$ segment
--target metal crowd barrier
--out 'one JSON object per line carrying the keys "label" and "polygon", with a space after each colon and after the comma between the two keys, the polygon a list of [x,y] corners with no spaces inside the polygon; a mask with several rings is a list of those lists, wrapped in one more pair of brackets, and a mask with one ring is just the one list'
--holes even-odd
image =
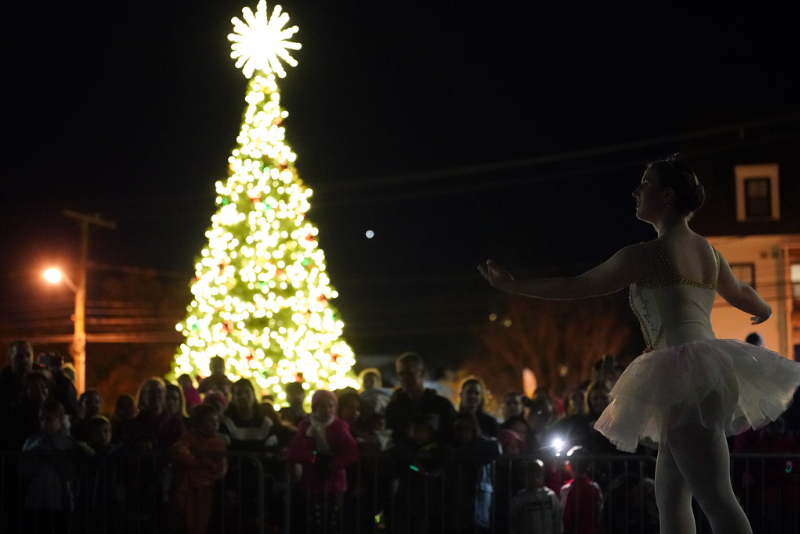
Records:
{"label": "metal crowd barrier", "polygon": [[[348,471],[348,491],[341,496],[328,492],[309,494],[298,488],[299,470],[274,458],[250,453],[225,452],[229,469],[224,479],[212,485],[206,533],[378,534],[511,533],[511,499],[524,485],[525,466],[535,461],[532,457],[485,457],[452,455],[446,458],[416,457],[413,461],[393,453],[364,454]],[[171,465],[166,454],[126,454],[108,459],[104,466],[92,466],[78,455],[62,453],[12,453],[0,453],[0,530],[5,533],[98,533],[143,534],[187,531],[175,526]],[[757,534],[800,533],[800,454],[735,454],[731,456],[731,473],[734,489]],[[655,456],[618,455],[589,457],[592,477],[604,494],[600,517],[605,534],[650,534],[658,532],[658,517],[653,484]],[[43,468],[71,480],[72,508],[36,509],[29,498],[33,473]],[[561,456],[545,460],[544,482],[557,489],[570,478]],[[698,534],[711,533],[711,528],[699,508],[695,507]],[[587,512],[576,508],[576,515]]]}

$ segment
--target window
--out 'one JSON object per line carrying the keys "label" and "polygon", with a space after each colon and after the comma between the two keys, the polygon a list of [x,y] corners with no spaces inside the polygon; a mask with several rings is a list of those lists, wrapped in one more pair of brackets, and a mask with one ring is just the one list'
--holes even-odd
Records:
{"label": "window", "polygon": [[790,279],[792,284],[793,290],[793,297],[796,302],[800,301],[800,263],[795,263],[790,266]]}
{"label": "window", "polygon": [[745,192],[745,214],[748,219],[757,218],[769,218],[771,215],[771,203],[770,180],[767,176],[762,178],[749,178],[744,180]]}
{"label": "window", "polygon": [[779,192],[779,171],[778,164],[761,164],[757,165],[736,165],[735,171],[737,206],[737,220],[742,222],[749,221],[767,221],[780,219]]}
{"label": "window", "polygon": [[730,265],[733,275],[739,280],[744,282],[755,289],[755,265],[752,263],[731,263]]}

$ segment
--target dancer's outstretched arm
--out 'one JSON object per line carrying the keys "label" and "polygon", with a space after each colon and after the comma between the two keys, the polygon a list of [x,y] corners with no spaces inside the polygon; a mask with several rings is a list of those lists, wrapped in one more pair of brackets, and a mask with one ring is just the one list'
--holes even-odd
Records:
{"label": "dancer's outstretched arm", "polygon": [[579,276],[528,280],[516,280],[504,269],[490,260],[478,267],[481,274],[494,286],[509,293],[523,295],[541,299],[558,300],[578,299],[609,294],[624,288],[642,278],[646,259],[641,244],[624,247],[604,263]]}
{"label": "dancer's outstretched arm", "polygon": [[769,319],[772,313],[772,307],[761,298],[751,286],[735,278],[728,263],[722,255],[720,255],[720,270],[718,278],[717,291],[728,303],[740,310],[753,315],[751,318],[751,324],[759,324]]}

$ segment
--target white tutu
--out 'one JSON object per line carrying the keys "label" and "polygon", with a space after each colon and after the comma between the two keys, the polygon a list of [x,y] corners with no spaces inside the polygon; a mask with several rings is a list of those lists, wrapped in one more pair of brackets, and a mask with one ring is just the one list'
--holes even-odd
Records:
{"label": "white tutu", "polygon": [[620,450],[633,452],[639,443],[656,448],[665,431],[690,423],[700,423],[708,428],[722,428],[729,437],[751,428],[757,429],[775,420],[787,409],[800,382],[800,363],[791,361],[772,351],[734,340],[713,339],[691,342],[643,354],[631,363],[611,391],[612,401],[595,424],[595,428]]}

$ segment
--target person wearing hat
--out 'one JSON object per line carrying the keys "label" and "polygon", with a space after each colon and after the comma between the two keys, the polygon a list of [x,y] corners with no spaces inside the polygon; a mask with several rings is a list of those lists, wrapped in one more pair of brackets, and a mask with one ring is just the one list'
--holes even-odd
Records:
{"label": "person wearing hat", "polygon": [[347,488],[346,468],[358,460],[358,446],[350,432],[347,423],[337,417],[338,400],[335,394],[326,390],[317,390],[311,400],[311,415],[299,423],[296,435],[288,447],[287,462],[302,466],[302,475],[299,486],[307,501],[306,506],[302,508],[303,515],[306,519],[309,532],[336,532],[341,525],[343,495]]}

